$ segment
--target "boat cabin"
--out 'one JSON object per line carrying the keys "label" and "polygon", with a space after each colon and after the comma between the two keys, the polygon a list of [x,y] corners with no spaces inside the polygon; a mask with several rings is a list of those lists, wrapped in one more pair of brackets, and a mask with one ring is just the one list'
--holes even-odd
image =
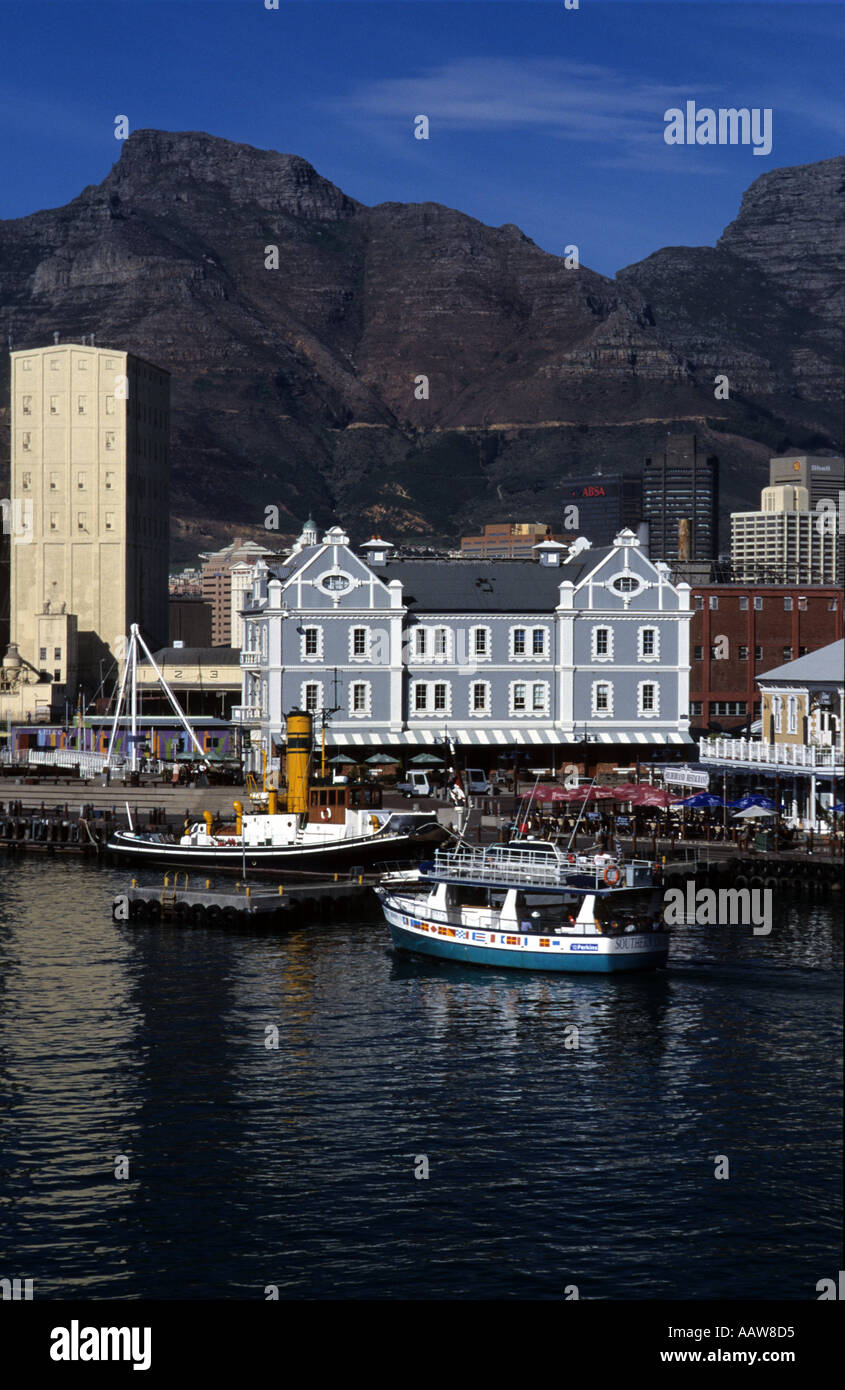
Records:
{"label": "boat cabin", "polygon": [[308,823],[344,825],[348,809],[380,809],[382,804],[382,793],[381,788],[367,784],[351,784],[312,784],[309,790]]}

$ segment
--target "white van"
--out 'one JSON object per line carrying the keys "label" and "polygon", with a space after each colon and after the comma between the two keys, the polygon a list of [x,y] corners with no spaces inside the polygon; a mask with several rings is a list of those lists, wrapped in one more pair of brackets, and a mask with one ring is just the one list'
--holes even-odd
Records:
{"label": "white van", "polygon": [[427,773],[418,769],[407,771],[404,780],[396,783],[395,790],[408,798],[415,796],[428,797],[432,795],[432,790]]}
{"label": "white van", "polygon": [[468,795],[480,795],[485,796],[491,794],[491,784],[486,774],[482,769],[474,768],[467,768],[463,777],[464,786]]}

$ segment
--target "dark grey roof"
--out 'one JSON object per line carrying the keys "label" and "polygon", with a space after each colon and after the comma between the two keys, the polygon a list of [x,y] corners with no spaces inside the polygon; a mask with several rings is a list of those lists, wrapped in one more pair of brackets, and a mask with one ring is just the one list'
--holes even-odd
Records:
{"label": "dark grey roof", "polygon": [[374,573],[385,583],[398,579],[403,585],[403,600],[411,612],[526,613],[553,611],[559,603],[559,587],[566,579],[576,584],[612,552],[613,546],[582,551],[571,563],[558,566],[542,565],[534,560],[513,560],[405,561],[396,558],[381,566],[372,566]]}
{"label": "dark grey roof", "polygon": [[839,640],[764,673],[757,677],[758,683],[784,681],[788,683],[815,682],[842,682],[845,674],[843,670],[845,663],[845,640]]}
{"label": "dark grey roof", "polygon": [[153,653],[155,660],[160,666],[165,663],[169,665],[181,663],[199,665],[240,665],[240,649],[227,646],[205,647],[186,647],[178,648],[170,646]]}

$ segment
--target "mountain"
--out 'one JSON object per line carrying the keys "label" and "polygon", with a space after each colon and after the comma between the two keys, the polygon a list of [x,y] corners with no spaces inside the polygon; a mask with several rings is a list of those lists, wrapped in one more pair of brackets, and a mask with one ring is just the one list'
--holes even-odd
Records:
{"label": "mountain", "polygon": [[[108,176],[62,208],[0,223],[0,325],[16,349],[94,333],[97,344],[124,347],[172,371],[173,556],[186,557],[233,534],[262,536],[266,506],[279,506],[281,532],[297,531],[310,510],[322,525],[336,518],[356,531],[383,530],[394,537],[451,536],[504,516],[559,524],[565,478],[598,468],[634,468],[673,431],[695,431],[722,460],[724,510],[756,503],[772,452],[840,450],[842,251],[839,218],[845,159],[773,171],[754,181],[716,247],[665,248],[610,279],[541,250],[513,224],[494,229],[437,203],[363,205],[344,194],[299,157],[245,147],[205,133],[133,132]],[[714,378],[728,375],[730,399],[715,400]],[[8,460],[8,409],[2,410],[0,449]],[[8,402],[8,358],[3,354],[0,400]],[[414,386],[420,376],[428,377],[427,400]]]}

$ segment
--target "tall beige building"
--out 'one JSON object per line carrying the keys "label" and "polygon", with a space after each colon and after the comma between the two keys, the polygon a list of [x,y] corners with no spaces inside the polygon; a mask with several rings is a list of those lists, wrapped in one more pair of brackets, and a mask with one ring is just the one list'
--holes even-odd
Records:
{"label": "tall beige building", "polygon": [[154,650],[168,642],[169,462],[169,373],[128,353],[78,342],[11,353],[11,492],[30,521],[27,534],[15,538],[11,547],[10,636],[26,662],[66,685],[72,697],[80,684],[91,693],[121,654],[120,641],[135,621]]}

